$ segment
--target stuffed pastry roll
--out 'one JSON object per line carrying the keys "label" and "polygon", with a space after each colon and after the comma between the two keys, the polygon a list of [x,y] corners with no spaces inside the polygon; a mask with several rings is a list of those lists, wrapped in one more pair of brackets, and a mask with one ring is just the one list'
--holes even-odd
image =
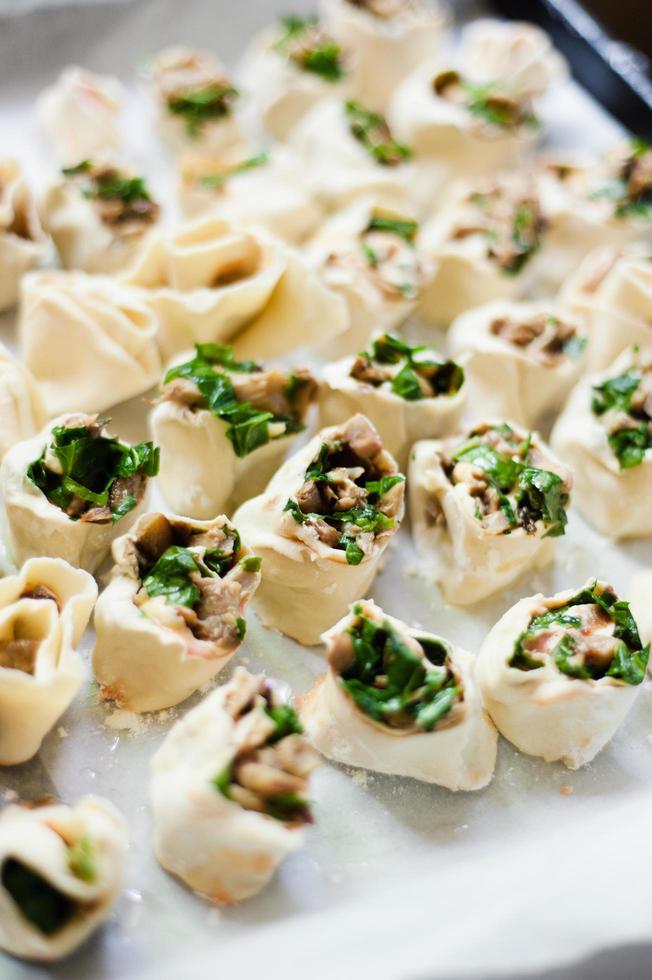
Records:
{"label": "stuffed pastry roll", "polygon": [[61,959],[79,946],[109,915],[120,894],[128,845],[127,830],[123,818],[109,802],[98,797],[86,796],[72,807],[52,801],[12,804],[0,812],[0,948],[15,956],[45,962]]}
{"label": "stuffed pastry roll", "polygon": [[176,233],[153,235],[123,277],[124,281],[141,289],[143,300],[153,309],[160,322],[159,343],[164,360],[190,347],[196,342],[220,341],[231,337],[263,310],[285,269],[283,249],[279,241],[239,228],[217,217],[207,217],[189,223]]}
{"label": "stuffed pastry roll", "polygon": [[515,425],[490,421],[477,424],[465,433],[439,441],[420,441],[413,447],[409,471],[410,503],[413,538],[418,552],[430,564],[446,600],[461,605],[473,603],[503,589],[524,571],[551,561],[554,556],[554,538],[564,535],[572,480],[570,470],[555,457],[537,434]]}
{"label": "stuffed pastry roll", "polygon": [[462,360],[468,379],[468,404],[471,412],[477,417],[487,414],[511,419],[524,426],[533,426],[546,413],[560,409],[571,387],[578,379],[582,366],[587,339],[582,320],[545,301],[516,303],[497,300],[468,311],[454,321],[448,334],[449,350],[453,356]]}
{"label": "stuffed pastry roll", "polygon": [[302,735],[302,727],[293,709],[281,697],[271,682],[238,666],[232,680],[216,689],[172,728],[151,762],[150,797],[154,821],[154,850],[159,863],[196,892],[214,902],[230,904],[252,897],[268,883],[282,859],[302,845],[302,827],[311,821],[308,783],[310,774],[320,763],[317,755]]}
{"label": "stuffed pastry roll", "polygon": [[606,246],[621,248],[634,241],[652,238],[652,149],[639,141],[617,145],[600,160],[585,162],[561,159],[550,160],[540,168],[537,178],[540,197],[549,223],[540,260],[540,276],[547,289],[558,289],[569,275],[592,250]]}
{"label": "stuffed pastry roll", "polygon": [[509,83],[480,74],[476,66],[432,61],[420,67],[400,84],[389,104],[388,120],[397,137],[412,146],[416,154],[435,158],[448,166],[451,175],[464,176],[487,174],[516,165],[537,142],[539,124],[533,99],[528,92],[520,92]]}
{"label": "stuffed pastry roll", "polygon": [[628,603],[620,599],[610,585],[593,579],[577,592],[568,590],[547,598],[540,594],[523,599],[506,612],[489,633],[478,655],[477,676],[488,710],[500,733],[520,750],[550,762],[559,760],[573,770],[591,761],[608,742],[632,706],[644,679],[650,646],[643,647]]}
{"label": "stuffed pastry roll", "polygon": [[45,257],[47,250],[47,241],[41,226],[33,196],[23,176],[19,162],[0,158],[0,313],[14,306],[18,300],[21,276],[36,265]]}
{"label": "stuffed pastry roll", "polygon": [[232,149],[218,154],[196,152],[184,154],[180,162],[179,201],[183,214],[189,218],[212,213],[227,221],[245,225],[255,225],[265,228],[272,234],[291,244],[298,244],[314,231],[322,216],[322,210],[311,189],[299,156],[286,147],[277,146],[270,150],[256,153],[243,148]]}
{"label": "stuffed pastry roll", "polygon": [[70,704],[83,679],[82,661],[75,649],[88,622],[97,594],[97,585],[89,574],[57,558],[32,558],[27,561],[17,575],[2,578],[0,584],[0,765],[11,765],[28,761],[38,750],[43,738]]}
{"label": "stuffed pastry roll", "polygon": [[483,788],[491,779],[495,767],[497,734],[484,708],[475,679],[473,656],[437,636],[408,627],[404,622],[386,615],[371,599],[355,603],[348,614],[324,635],[328,665],[327,671],[307,694],[297,697],[298,710],[308,738],[324,755],[341,763],[417,779],[453,790],[473,790]]}
{"label": "stuffed pastry roll", "polygon": [[118,403],[141,394],[156,384],[160,376],[161,364],[157,341],[158,325],[156,318],[137,291],[108,277],[88,276],[83,273],[50,270],[28,274],[23,281],[18,329],[22,358],[36,379],[50,416],[75,409],[81,403],[90,411],[102,411]]}
{"label": "stuffed pastry roll", "polygon": [[178,704],[218,673],[237,650],[246,633],[245,609],[260,580],[260,560],[242,545],[238,531],[222,516],[206,522],[155,513],[141,516],[129,533],[115,541],[112,550],[115,563],[111,580],[98,601],[95,615],[96,643],[93,654],[93,668],[103,698],[115,701],[121,708],[138,712],[159,710]]}
{"label": "stuffed pastry roll", "polygon": [[487,18],[480,18],[473,21],[462,29],[460,41],[460,56],[463,63],[483,77],[510,86],[519,93],[531,96],[542,96],[556,83],[566,78],[568,74],[568,67],[564,58],[553,46],[548,34],[533,24],[526,22],[510,22]]}
{"label": "stuffed pastry roll", "polygon": [[401,523],[404,509],[404,478],[370,422],[360,414],[336,427],[324,429],[280,468],[262,495],[243,503],[233,518],[251,548],[264,559],[264,578],[255,600],[255,608],[264,625],[278,630],[306,645],[318,644],[322,632],[334,624],[352,602],[368,592],[386,548]]}
{"label": "stuffed pastry roll", "polygon": [[34,436],[45,424],[47,417],[45,406],[38,386],[29,370],[19,361],[12,357],[4,345],[0,343],[0,459],[16,443]]}
{"label": "stuffed pastry roll", "polygon": [[46,230],[51,236],[58,250],[64,268],[78,269],[93,273],[114,273],[128,265],[142,246],[144,237],[159,220],[160,207],[151,197],[144,179],[114,165],[86,160],[62,170],[61,177],[51,184],[44,196],[41,207],[42,219]]}
{"label": "stuffed pastry roll", "polygon": [[623,353],[606,372],[581,380],[573,392],[552,433],[551,444],[560,457],[572,465],[574,476],[574,498],[580,512],[600,532],[613,539],[652,536],[652,516],[648,499],[652,491],[652,347],[642,349],[631,348]]}
{"label": "stuffed pastry roll", "polygon": [[244,55],[237,74],[242,89],[249,94],[267,130],[275,139],[285,140],[302,117],[319,102],[327,98],[345,98],[349,91],[349,59],[337,41],[321,27],[316,18],[288,15],[281,17],[279,25],[264,31],[254,39]]}
{"label": "stuffed pastry roll", "polygon": [[368,344],[374,329],[391,330],[403,322],[413,311],[431,272],[417,243],[418,223],[403,212],[372,205],[369,200],[360,200],[333,216],[307,245],[306,252],[309,262],[319,273],[324,284],[345,300],[348,310],[348,329],[322,347],[330,358],[358,352]]}
{"label": "stuffed pastry roll", "polygon": [[465,403],[466,391],[464,370],[456,362],[442,358],[434,349],[421,345],[410,345],[393,334],[376,335],[366,351],[325,366],[319,399],[320,422],[322,426],[334,425],[358,412],[364,414],[378,430],[386,450],[396,458],[401,469],[407,465],[409,449],[416,440],[440,436],[455,430]]}
{"label": "stuffed pastry roll", "polygon": [[106,421],[91,415],[77,414],[56,418],[34,438],[17,444],[7,453],[0,467],[0,485],[5,505],[5,537],[8,550],[15,564],[20,565],[30,557],[44,555],[63,558],[75,566],[94,572],[108,554],[113,539],[128,529],[144,509],[148,480],[158,472],[159,450],[149,442],[130,445],[106,434]]}
{"label": "stuffed pastry roll", "polygon": [[39,125],[56,157],[62,165],[74,165],[87,158],[110,155],[120,148],[122,137],[119,126],[119,119],[126,93],[123,87],[115,77],[97,75],[77,66],[69,66],[62,71],[56,82],[39,95],[36,108]]}
{"label": "stuffed pastry roll", "polygon": [[354,59],[352,74],[352,86],[356,96],[376,110],[385,109],[397,85],[421,63],[432,58],[440,48],[448,22],[448,13],[445,5],[435,0],[322,0],[321,7],[324,26],[340,43],[350,49]]}
{"label": "stuffed pastry roll", "polygon": [[435,274],[421,293],[419,311],[427,321],[447,327],[453,319],[467,310],[495,299],[510,299],[522,295],[530,288],[534,275],[532,260],[541,246],[546,224],[534,183],[525,176],[512,174],[486,180],[458,184],[452,193],[449,204],[424,226],[420,241],[423,252],[435,266]]}
{"label": "stuffed pastry roll", "polygon": [[297,433],[301,432],[318,385],[308,370],[300,368],[292,370],[266,369],[252,361],[236,361],[231,347],[209,344],[196,346],[195,356],[170,368],[164,378],[161,398],[151,413],[150,422],[154,440],[161,448],[160,488],[175,512],[203,520],[223,511],[230,512],[243,500],[261,492],[278,467]]}
{"label": "stuffed pastry roll", "polygon": [[170,47],[160,51],[147,70],[153,84],[158,109],[162,135],[173,151],[179,153],[195,147],[208,152],[217,152],[247,140],[247,133],[240,110],[240,94],[220,62],[210,53],[183,47]]}

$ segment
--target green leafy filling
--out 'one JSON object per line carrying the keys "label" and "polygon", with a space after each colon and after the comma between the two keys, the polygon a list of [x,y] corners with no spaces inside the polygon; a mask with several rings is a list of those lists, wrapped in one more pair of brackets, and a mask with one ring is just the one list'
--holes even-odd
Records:
{"label": "green leafy filling", "polygon": [[345,104],[345,110],[351,133],[371,155],[377,163],[383,166],[395,166],[410,159],[412,155],[410,147],[405,144],[395,140],[384,117],[367,109],[358,102],[350,99]]}
{"label": "green leafy filling", "polygon": [[618,458],[621,470],[639,466],[644,460],[646,451],[652,447],[652,433],[650,421],[645,412],[632,410],[632,397],[639,387],[642,379],[639,373],[627,372],[616,377],[608,379],[593,387],[592,412],[599,417],[610,411],[624,413],[634,419],[638,424],[632,427],[624,427],[608,435],[608,443],[614,455]]}
{"label": "green leafy filling", "polygon": [[446,663],[447,649],[441,641],[428,637],[416,638],[423,650],[426,660],[416,654],[400,637],[387,620],[380,624],[365,615],[359,605],[353,607],[358,621],[347,631],[353,644],[354,662],[341,675],[340,682],[361,710],[377,721],[392,727],[408,727],[414,724],[425,731],[431,731],[462,696],[462,689]]}
{"label": "green leafy filling", "polygon": [[[227,552],[219,549],[207,549],[203,555],[177,545],[172,545],[165,550],[142,580],[143,586],[150,597],[163,596],[167,603],[194,608],[200,597],[200,590],[193,579],[199,575],[208,578],[212,572],[222,578],[234,566],[240,547],[239,533],[233,528],[233,549]],[[251,556],[251,560],[256,561],[255,556]],[[250,560],[246,557],[243,562]]]}
{"label": "green leafy filling", "polygon": [[462,85],[467,98],[467,108],[471,115],[481,119],[488,124],[504,129],[511,129],[522,125],[536,128],[539,124],[535,115],[531,113],[524,113],[520,105],[509,97],[508,93],[503,91],[495,84],[475,85],[463,80]]}
{"label": "green leafy filling", "polygon": [[193,139],[197,139],[204,125],[212,120],[221,119],[231,114],[233,106],[239,95],[238,90],[228,82],[215,82],[182,93],[170,99],[167,103],[168,110],[171,114],[181,116],[184,120],[187,133]]}
{"label": "green leafy filling", "polygon": [[400,219],[376,214],[371,217],[365,233],[376,231],[390,233],[402,238],[409,244],[413,244],[415,240],[419,227],[418,221],[408,219]]}
{"label": "green leafy filling", "polygon": [[207,175],[201,178],[200,183],[204,186],[213,189],[219,189],[233,176],[249,171],[267,164],[269,160],[269,155],[265,152],[261,152],[229,168],[222,173]]}
{"label": "green leafy filling", "polygon": [[1,877],[2,885],[14,901],[22,916],[45,936],[51,936],[61,930],[71,921],[77,909],[76,903],[53,886],[43,877],[16,859],[10,858],[3,863]]}
{"label": "green leafy filling", "polygon": [[546,662],[527,650],[528,645],[540,631],[556,625],[566,629],[581,629],[582,619],[571,612],[574,606],[594,604],[607,613],[614,624],[614,637],[621,642],[616,645],[610,665],[588,662],[576,657],[575,641],[572,635],[565,631],[553,653],[555,663],[560,672],[578,679],[598,679],[604,676],[614,677],[632,686],[640,684],[644,678],[649,656],[649,644],[643,649],[636,623],[631,613],[628,601],[618,599],[611,590],[601,588],[595,580],[562,605],[532,619],[526,630],[517,639],[509,665],[520,670],[528,671],[543,667]]}
{"label": "green leafy filling", "polygon": [[589,196],[595,199],[604,198],[614,201],[614,216],[618,219],[625,219],[634,218],[646,221],[652,219],[652,180],[648,180],[643,183],[638,182],[632,190],[631,179],[642,157],[652,152],[652,147],[644,141],[634,137],[631,141],[631,151],[630,156],[623,166],[621,174],[595,190]]}
{"label": "green leafy filling", "polygon": [[423,390],[419,377],[423,378],[432,391],[432,397],[457,394],[464,382],[464,372],[462,367],[453,361],[439,361],[432,358],[432,351],[426,345],[411,345],[392,334],[385,334],[373,341],[369,349],[361,353],[359,357],[382,364],[395,365],[404,359],[405,363],[390,382],[391,390],[400,397],[410,401],[429,397]]}
{"label": "green leafy filling", "polygon": [[68,865],[71,872],[77,877],[86,882],[91,883],[95,882],[98,874],[95,857],[95,849],[92,840],[86,836],[81,836],[77,842],[69,847],[68,854]]}
{"label": "green leafy filling", "polygon": [[[285,32],[276,43],[276,48],[296,64],[303,70],[316,74],[328,81],[333,82],[341,80],[345,74],[340,46],[331,38],[318,31],[318,22],[316,17],[303,18],[295,15],[287,15],[280,18]],[[312,44],[311,33],[315,39]]]}
{"label": "green leafy filling", "polygon": [[[194,383],[202,396],[206,407],[211,413],[227,424],[226,434],[230,441],[237,456],[242,458],[273,439],[301,431],[304,427],[295,414],[277,415],[272,412],[255,408],[250,402],[238,400],[232,381],[222,368],[232,372],[250,373],[260,369],[254,361],[235,361],[232,348],[226,345],[210,344],[196,344],[194,358],[170,369],[164,377],[164,386],[176,378],[183,378]],[[284,423],[284,430],[276,435],[270,435],[269,424],[280,422]]]}
{"label": "green leafy filling", "polygon": [[[86,426],[71,427],[55,426],[52,430],[49,448],[61,467],[61,473],[55,473],[45,465],[47,448],[39,458],[28,465],[27,476],[51,502],[65,512],[74,499],[78,498],[95,507],[110,506],[110,492],[116,480],[141,475],[148,477],[156,476],[159,470],[160,450],[149,441],[129,446],[114,438],[90,435]],[[116,523],[137,505],[136,496],[130,495],[112,510],[112,522]],[[71,520],[77,520],[82,514],[69,515]]]}

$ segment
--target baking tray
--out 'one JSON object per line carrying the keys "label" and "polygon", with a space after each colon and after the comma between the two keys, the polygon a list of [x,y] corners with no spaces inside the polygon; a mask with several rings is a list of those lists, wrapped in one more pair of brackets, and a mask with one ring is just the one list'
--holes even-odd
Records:
{"label": "baking tray", "polygon": [[[171,980],[220,976],[279,978],[409,980],[464,976],[504,978],[574,963],[590,956],[590,977],[600,976],[601,950],[652,939],[652,841],[648,816],[652,810],[652,690],[648,679],[634,709],[611,743],[592,764],[575,773],[521,755],[502,739],[493,784],[479,793],[456,794],[412,781],[324,765],[314,779],[316,825],[307,832],[305,849],[289,857],[268,889],[241,907],[217,910],[192,894],[158,867],[151,852],[147,791],[149,758],[171,724],[198,700],[136,722],[101,705],[91,678],[31,763],[0,771],[0,799],[49,793],[70,800],[90,792],[106,795],[121,808],[129,824],[131,843],[124,894],[106,926],[72,957],[48,970],[0,957],[1,980],[53,977],[69,980]],[[234,4],[225,0],[163,0],[49,8],[0,19],[0,138],[2,150],[23,157],[36,180],[48,163],[37,143],[31,110],[35,95],[67,62],[117,74],[130,86],[131,153],[160,194],[165,194],[169,175],[152,154],[151,114],[136,83],[136,68],[163,44],[185,41],[214,48],[228,63],[248,37],[288,5],[274,0]],[[388,613],[439,632],[475,652],[490,626],[519,596],[577,586],[593,574],[608,579],[625,592],[632,572],[652,562],[651,544],[637,541],[616,548],[590,530],[574,512],[555,567],[523,578],[500,597],[464,611],[443,605],[431,583],[420,574],[406,525],[371,593]],[[249,633],[236,662],[281,678],[296,692],[306,690],[322,667],[321,656],[260,627],[251,613]],[[573,82],[543,108],[554,145],[600,148],[620,133],[616,124]],[[131,439],[146,436],[144,404],[138,399],[112,411],[115,431]],[[0,337],[11,345],[14,329],[11,317],[0,318]],[[93,642],[90,631],[80,647],[87,660]],[[294,0],[289,7],[309,11],[311,3]],[[614,976],[613,959],[605,960],[605,976]]]}

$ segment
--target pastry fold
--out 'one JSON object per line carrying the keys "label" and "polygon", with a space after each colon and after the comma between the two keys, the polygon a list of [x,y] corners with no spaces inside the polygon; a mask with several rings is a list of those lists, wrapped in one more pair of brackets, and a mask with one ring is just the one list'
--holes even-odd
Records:
{"label": "pastry fold", "polygon": [[97,594],[97,586],[89,574],[58,558],[30,558],[18,574],[0,580],[0,754],[0,765],[12,765],[25,762],[36,754],[44,737],[70,704],[83,679],[83,664],[75,648],[89,620]]}
{"label": "pastry fold", "polygon": [[41,391],[33,376],[23,363],[12,356],[7,348],[0,344],[0,459],[16,443],[31,437],[44,426],[47,418],[46,411]]}
{"label": "pastry fold", "polygon": [[123,138],[120,128],[120,116],[126,95],[126,91],[118,80],[111,76],[100,76],[78,66],[67,66],[61,73],[55,82],[41,93],[37,101],[36,110],[39,125],[56,157],[63,166],[74,166],[87,159],[97,156],[113,155],[121,146]]}
{"label": "pastry fold", "polygon": [[18,300],[22,275],[34,267],[47,255],[47,240],[42,228],[34,198],[17,161],[9,159],[0,159],[0,312],[12,308]]}
{"label": "pastry fold", "polygon": [[412,628],[387,614],[370,599],[355,603],[345,617],[324,635],[328,668],[309,692],[295,699],[308,738],[325,756],[341,763],[417,779],[453,790],[478,790],[492,779],[496,757],[497,735],[483,705],[474,674],[474,657],[438,636]]}

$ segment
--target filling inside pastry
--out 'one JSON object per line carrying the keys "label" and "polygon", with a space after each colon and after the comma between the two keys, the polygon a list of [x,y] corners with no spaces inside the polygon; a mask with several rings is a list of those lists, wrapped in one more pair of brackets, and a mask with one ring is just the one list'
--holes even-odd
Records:
{"label": "filling inside pastry", "polygon": [[406,731],[430,731],[461,720],[461,711],[452,712],[455,707],[462,706],[464,695],[461,679],[451,662],[449,647],[443,640],[427,635],[415,637],[406,631],[398,631],[381,615],[377,620],[366,614],[362,602],[353,606],[354,624],[335,638],[328,653],[329,664],[338,677],[341,686],[355,702],[359,709],[376,721],[391,728]]}
{"label": "filling inside pastry", "polygon": [[338,43],[322,29],[315,17],[304,18],[293,15],[287,15],[281,18],[283,33],[274,48],[290,61],[298,69],[317,75],[329,82],[340,81],[346,73],[341,49]]}
{"label": "filling inside pastry", "polygon": [[640,139],[632,139],[628,153],[624,158],[620,155],[616,156],[609,167],[606,182],[592,191],[590,196],[595,199],[603,198],[613,203],[613,216],[620,219],[636,218],[648,221],[652,218],[652,147]]}
{"label": "filling inside pastry", "polygon": [[638,466],[644,461],[646,453],[652,446],[652,361],[644,361],[639,358],[639,363],[623,374],[610,378],[593,387],[592,412],[599,418],[607,433],[609,446],[618,459],[621,470]]}
{"label": "filling inside pastry", "polygon": [[397,166],[411,158],[412,154],[410,147],[394,139],[390,128],[384,116],[367,109],[357,101],[350,100],[345,103],[345,111],[350,131],[355,138],[378,164],[391,167]]}
{"label": "filling inside pastry", "polygon": [[[11,897],[22,917],[45,936],[53,936],[70,924],[75,917],[87,914],[93,910],[94,903],[81,901],[64,893],[41,874],[17,858],[9,857],[4,860],[0,874],[1,885]],[[97,881],[98,872],[93,841],[86,835],[73,837],[58,825],[50,828],[62,837],[67,849],[67,866],[70,873],[84,882],[93,883]]]}
{"label": "filling inside pastry", "polygon": [[586,338],[579,336],[576,325],[565,321],[554,315],[542,312],[523,317],[505,316],[496,318],[490,325],[490,331],[492,335],[500,338],[547,367],[555,367],[565,358],[577,359],[586,345]]}
{"label": "filling inside pastry", "polygon": [[309,371],[303,368],[295,368],[290,372],[264,368],[251,360],[237,361],[230,346],[214,344],[196,345],[194,358],[169,370],[165,376],[162,400],[172,401],[182,405],[191,411],[208,410],[227,425],[226,433],[238,457],[244,457],[254,450],[270,441],[301,431],[310,405],[317,391],[317,383]]}
{"label": "filling inside pastry", "polygon": [[[475,517],[488,534],[507,535],[520,527],[529,535],[543,532],[543,537],[556,537],[564,534],[567,521],[565,506],[569,503],[570,476],[544,467],[555,464],[532,440],[531,433],[519,432],[506,423],[497,425],[480,424],[460,443],[459,439],[448,440],[446,449],[441,456],[441,465],[452,486],[463,485]],[[443,514],[433,499],[432,523],[443,522]]]}
{"label": "filling inside pastry", "polygon": [[181,168],[181,175],[183,183],[188,187],[201,187],[217,192],[223,192],[226,186],[233,178],[257,168],[263,167],[269,163],[269,156],[265,151],[252,156],[234,160],[220,159],[208,156],[193,155],[184,157]]}
{"label": "filling inside pastry", "polygon": [[308,540],[316,538],[331,548],[344,550],[348,564],[357,565],[371,553],[377,536],[393,527],[402,502],[404,477],[384,451],[379,435],[364,416],[356,415],[345,423],[330,440],[322,442],[319,452],[306,471],[304,482],[293,497],[289,498],[284,509],[305,534],[297,534],[297,526],[288,528],[294,535]]}
{"label": "filling inside pastry", "polygon": [[542,234],[548,225],[542,213],[539,200],[532,191],[513,182],[502,181],[488,184],[484,190],[472,193],[464,201],[459,218],[455,222],[449,234],[449,241],[454,242],[470,241],[479,245],[482,254],[491,261],[505,274],[516,275],[520,273],[540,247]]}
{"label": "filling inside pastry", "polygon": [[140,233],[144,227],[153,223],[159,218],[160,206],[152,200],[144,179],[140,177],[132,177],[124,171],[110,164],[99,164],[86,160],[76,165],[62,170],[64,177],[76,184],[84,197],[92,201],[101,221],[123,235]]}
{"label": "filling inside pastry", "polygon": [[168,57],[161,58],[155,72],[157,83],[167,110],[171,115],[179,116],[184,122],[188,136],[194,139],[200,138],[202,129],[207,123],[225,118],[231,115],[239,95],[238,91],[218,64],[189,49],[177,49]]}
{"label": "filling inside pastry", "polygon": [[346,0],[351,6],[362,9],[366,11],[381,20],[391,20],[403,14],[410,12],[417,12],[425,9],[422,0]]}
{"label": "filling inside pastry", "polygon": [[265,678],[238,671],[235,675],[225,702],[225,709],[236,722],[232,738],[237,748],[231,762],[212,780],[215,789],[244,809],[255,811],[296,826],[312,822],[308,796],[308,777],[320,763],[320,758],[302,735],[302,726],[293,708],[283,701]]}
{"label": "filling inside pastry", "polygon": [[546,599],[517,640],[508,665],[524,671],[535,670],[544,666],[554,666],[562,673],[577,679],[599,679],[603,677],[613,677],[631,685],[639,685],[644,678],[649,654],[649,645],[643,649],[636,624],[627,602],[619,599],[611,585],[595,580],[569,599]]}
{"label": "filling inside pastry", "polygon": [[437,97],[465,109],[477,127],[495,134],[517,130],[523,127],[530,128],[537,128],[539,123],[534,113],[530,99],[511,90],[507,85],[497,82],[491,82],[483,84],[474,83],[453,68],[437,73],[432,82],[433,92]]}
{"label": "filling inside pastry", "polygon": [[116,523],[138,505],[144,496],[148,478],[157,475],[159,467],[159,450],[149,441],[130,446],[103,433],[108,419],[101,420],[95,415],[71,415],[64,424],[55,426],[51,432],[51,438],[39,459],[33,461],[27,468],[27,476],[47,498],[49,502],[61,509],[70,519],[99,524]]}
{"label": "filling inside pastry", "polygon": [[395,335],[388,333],[374,339],[368,350],[359,354],[351,367],[350,376],[361,383],[391,391],[405,400],[412,401],[443,396],[452,396],[459,391],[464,381],[464,371],[456,362],[441,360],[433,349],[422,345],[409,345]]}
{"label": "filling inside pastry", "polygon": [[[137,533],[130,538],[124,560],[127,572],[141,582],[134,601],[142,614],[164,627],[182,634],[188,642],[188,653],[193,656],[214,657],[214,643],[235,649],[244,638],[246,631],[246,622],[239,612],[248,576],[257,574],[262,560],[256,556],[244,555],[239,534],[229,522],[207,529],[199,529],[181,519],[168,519],[164,514],[151,514],[147,520],[139,522]],[[238,575],[228,575],[236,569]]]}
{"label": "filling inside pastry", "polygon": [[423,280],[423,270],[415,248],[415,241],[418,230],[418,223],[412,219],[391,217],[378,211],[373,213],[367,227],[360,233],[358,249],[344,249],[328,254],[325,265],[326,272],[347,273],[351,270],[358,270],[363,274],[386,302],[393,302],[416,299]]}

